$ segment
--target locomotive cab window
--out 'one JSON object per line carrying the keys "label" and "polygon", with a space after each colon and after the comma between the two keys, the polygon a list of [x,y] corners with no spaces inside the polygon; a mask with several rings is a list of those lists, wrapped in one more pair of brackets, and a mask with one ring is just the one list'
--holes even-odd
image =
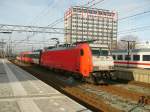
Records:
{"label": "locomotive cab window", "polygon": [[140,59],[140,55],[133,55],[133,61],[139,61]]}
{"label": "locomotive cab window", "polygon": [[92,48],[92,55],[97,56],[108,56],[108,51],[106,50],[93,50]]}
{"label": "locomotive cab window", "polygon": [[143,55],[143,61],[150,61],[150,55]]}
{"label": "locomotive cab window", "polygon": [[80,55],[83,56],[84,54],[84,50],[82,48],[80,51]]}

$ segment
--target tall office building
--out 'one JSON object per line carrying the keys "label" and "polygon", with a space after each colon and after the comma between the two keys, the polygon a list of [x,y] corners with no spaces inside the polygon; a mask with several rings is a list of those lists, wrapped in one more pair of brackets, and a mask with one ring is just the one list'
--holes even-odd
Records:
{"label": "tall office building", "polygon": [[91,47],[104,49],[108,50],[109,49],[115,49],[117,45],[117,18],[118,20],[117,14],[116,12],[107,10],[92,8],[76,6],[75,7],[71,7],[68,11],[66,11],[64,18],[65,32],[66,30],[65,37],[65,42],[68,43],[72,43],[85,40],[98,39],[98,41],[96,41],[92,44],[90,44]]}

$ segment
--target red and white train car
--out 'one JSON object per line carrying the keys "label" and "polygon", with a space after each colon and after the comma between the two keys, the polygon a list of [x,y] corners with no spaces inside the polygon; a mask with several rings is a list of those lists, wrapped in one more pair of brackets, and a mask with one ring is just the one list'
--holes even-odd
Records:
{"label": "red and white train car", "polygon": [[28,63],[33,63],[32,57],[29,55],[33,52],[29,51],[25,51],[27,52],[21,52],[19,56],[17,56],[17,60],[22,61]]}
{"label": "red and white train car", "polygon": [[133,49],[129,51],[129,55],[128,56],[128,51],[126,50],[116,50],[112,51],[113,59],[114,57],[114,62],[115,66],[126,67],[132,67],[137,68],[150,69],[150,49]]}

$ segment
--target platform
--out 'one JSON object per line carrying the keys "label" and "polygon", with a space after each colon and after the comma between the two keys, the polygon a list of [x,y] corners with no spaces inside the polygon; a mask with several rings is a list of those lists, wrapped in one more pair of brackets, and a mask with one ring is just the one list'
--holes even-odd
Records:
{"label": "platform", "polygon": [[82,112],[91,112],[90,110],[79,104],[66,96],[62,94],[56,90],[38,79],[20,68],[10,62],[5,59],[0,59],[0,112]]}
{"label": "platform", "polygon": [[150,70],[143,69],[131,68],[116,67],[116,72],[117,70],[116,75],[118,79],[128,80],[132,80],[141,82],[148,83],[150,84]]}

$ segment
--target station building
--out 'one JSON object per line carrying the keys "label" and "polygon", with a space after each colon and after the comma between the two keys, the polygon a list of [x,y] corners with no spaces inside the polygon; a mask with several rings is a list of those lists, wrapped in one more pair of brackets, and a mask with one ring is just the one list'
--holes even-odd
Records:
{"label": "station building", "polygon": [[73,6],[75,7],[72,7],[68,10],[65,13],[64,18],[65,36],[65,42],[70,44],[76,42],[87,40],[97,39],[99,40],[89,45],[93,48],[99,48],[107,50],[110,49],[115,49],[117,46],[117,26],[118,22],[117,21],[118,19],[117,12],[108,10],[93,8],[83,7],[77,6]]}

